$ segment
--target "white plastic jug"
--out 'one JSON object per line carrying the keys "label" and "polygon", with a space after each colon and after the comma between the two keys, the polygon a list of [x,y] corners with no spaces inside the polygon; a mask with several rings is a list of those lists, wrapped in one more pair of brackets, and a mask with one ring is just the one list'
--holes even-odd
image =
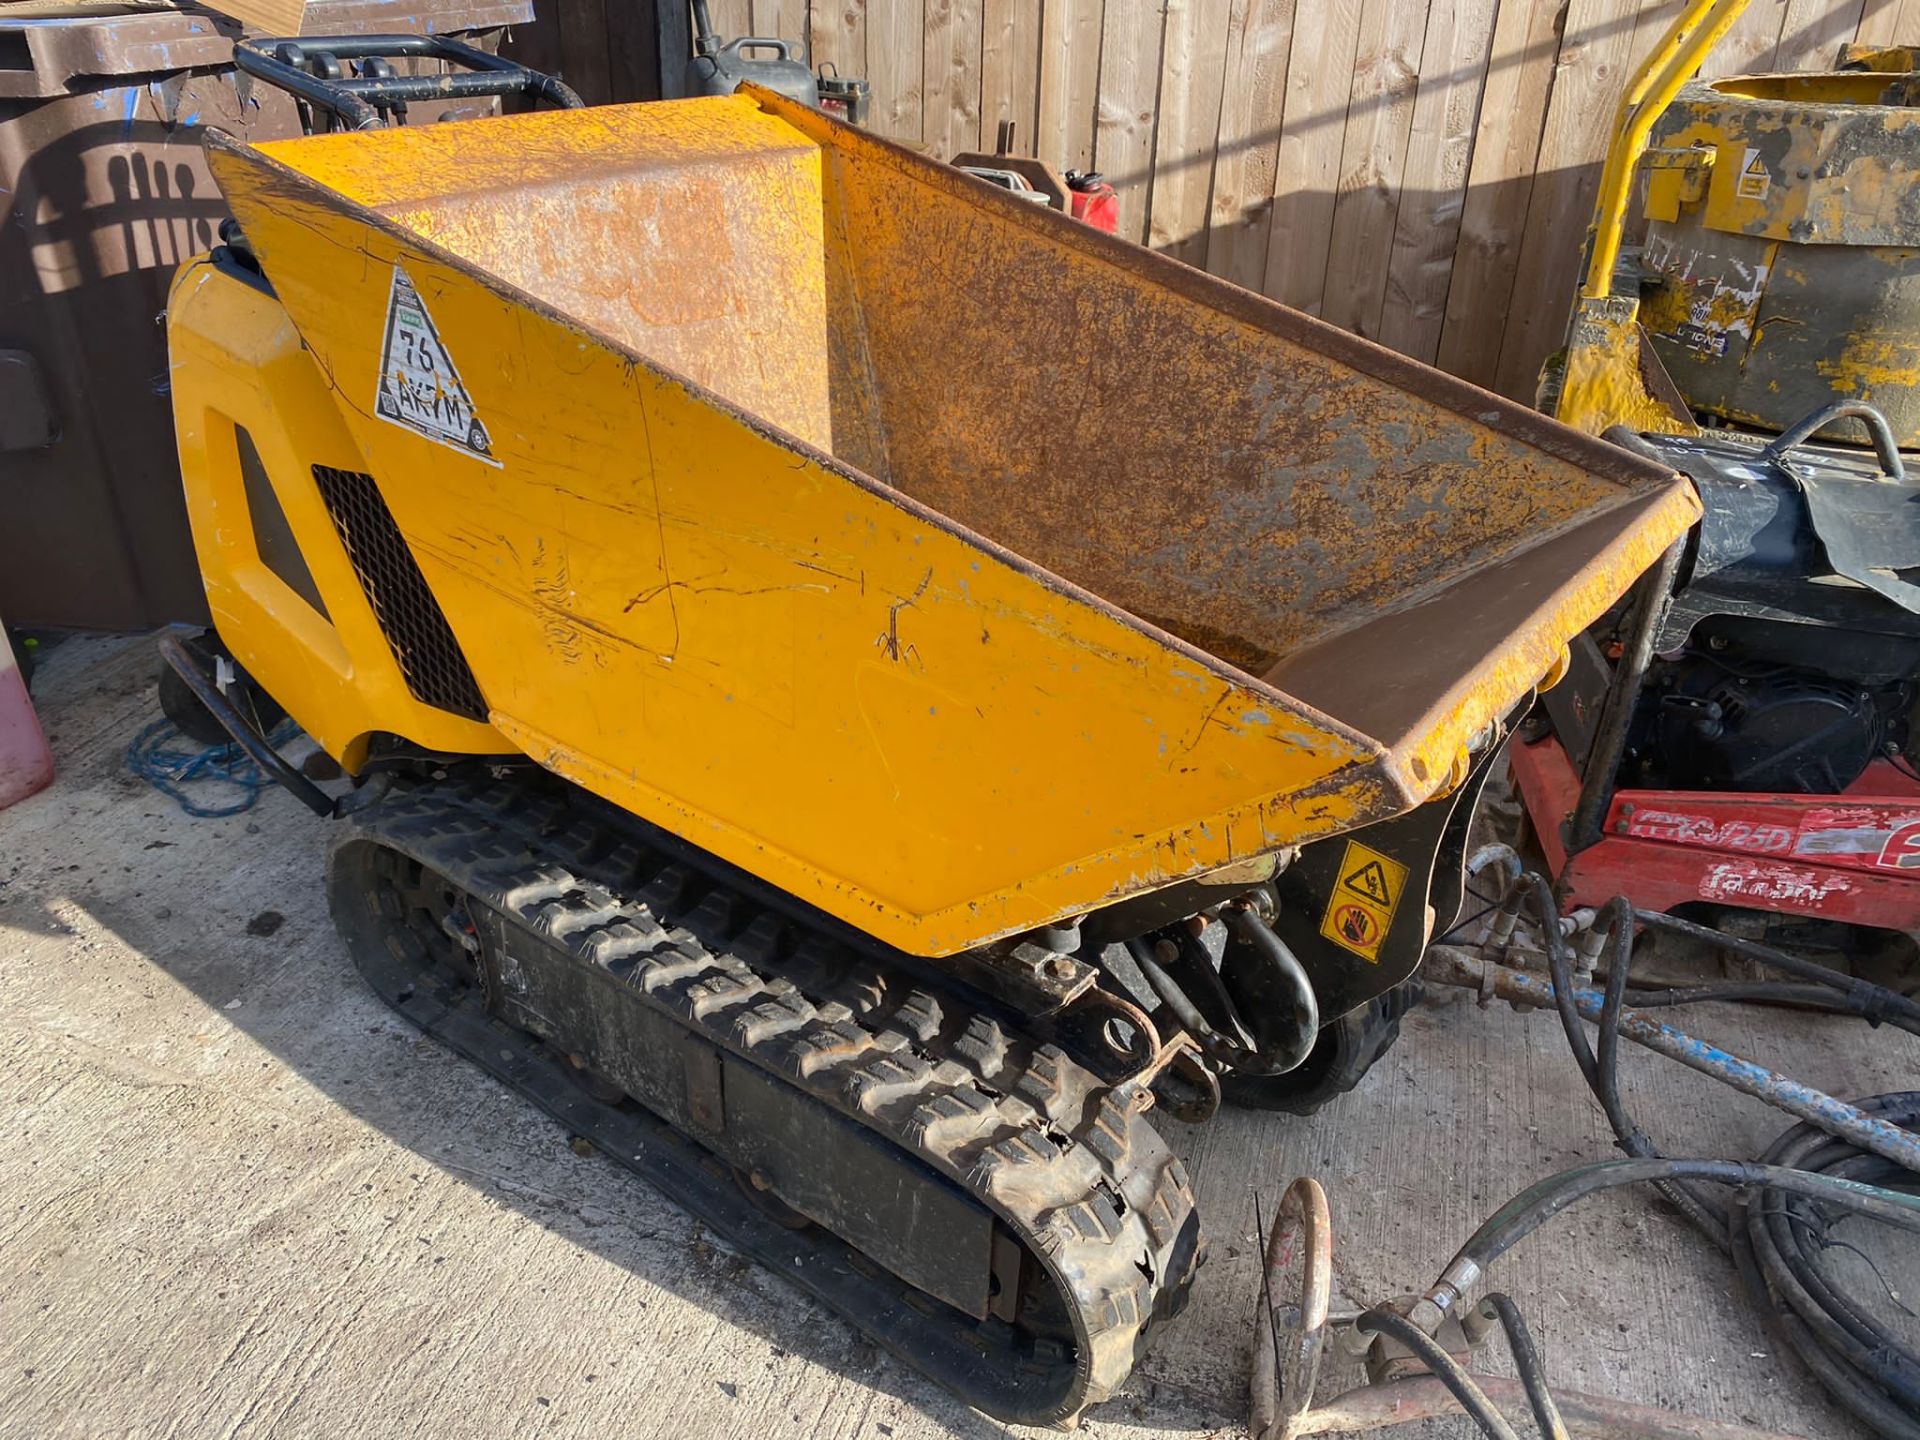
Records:
{"label": "white plastic jug", "polygon": [[0,629],[0,810],[46,787],[54,777],[53,756],[36,717],[26,685],[4,632]]}

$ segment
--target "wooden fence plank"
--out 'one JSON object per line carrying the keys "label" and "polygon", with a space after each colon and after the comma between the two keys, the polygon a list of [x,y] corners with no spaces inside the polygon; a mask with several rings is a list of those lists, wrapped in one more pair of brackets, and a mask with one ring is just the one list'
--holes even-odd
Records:
{"label": "wooden fence plank", "polygon": [[1014,125],[1014,151],[1029,156],[1037,153],[1040,78],[1041,10],[1032,0],[985,0],[982,17],[981,90],[978,149],[993,150],[1001,120],[1011,120]]}
{"label": "wooden fence plank", "polygon": [[1772,70],[1788,8],[1788,0],[1750,0],[1746,10],[1737,18],[1732,28],[1705,58],[1700,73],[1704,78],[1712,79],[1739,74]]}
{"label": "wooden fence plank", "polygon": [[[609,73],[610,99],[616,103],[660,98],[661,67],[660,62],[658,17],[654,3],[631,3],[627,0],[618,0],[606,10],[606,43]],[[684,60],[675,55],[673,63],[684,66]]]}
{"label": "wooden fence plank", "polygon": [[1804,70],[1829,68],[1835,63],[1840,47],[1856,36],[1864,7],[1863,0],[1789,0],[1774,67],[1779,70]]}
{"label": "wooden fence plank", "polygon": [[1398,0],[1369,0],[1363,11],[1357,47],[1321,315],[1333,323],[1372,338],[1378,334],[1417,90],[1427,18],[1421,8]]}
{"label": "wooden fence plank", "polygon": [[613,98],[608,50],[606,0],[559,0],[559,48],[561,76],[588,105],[606,104]]}
{"label": "wooden fence plank", "polygon": [[[531,22],[511,28],[503,39],[501,53],[510,59],[544,73],[558,73],[561,67],[561,45],[559,11],[551,0],[536,6]],[[635,10],[644,13],[650,10],[649,5],[639,5]],[[646,14],[646,23],[651,25],[652,15]]]}
{"label": "wooden fence plank", "polygon": [[1158,0],[1108,0],[1102,25],[1097,111],[1095,119],[1094,164],[1116,188],[1119,198],[1119,235],[1139,242],[1145,236],[1150,205],[1153,153],[1165,14]]}
{"label": "wooden fence plank", "polygon": [[811,0],[808,16],[808,39],[812,62],[816,67],[827,63],[841,76],[864,79],[868,73],[867,24],[867,0]]}
{"label": "wooden fence plank", "polygon": [[1182,261],[1201,268],[1207,265],[1211,179],[1219,133],[1231,0],[1168,0],[1159,92],[1161,96],[1153,168],[1148,244]]}
{"label": "wooden fence plank", "polygon": [[747,33],[756,37],[781,38],[781,25],[785,18],[787,7],[783,0],[749,0],[749,28]]}
{"label": "wooden fence plank", "polygon": [[1456,250],[1449,278],[1445,317],[1435,361],[1444,369],[1490,388],[1495,382],[1503,319],[1509,312],[1519,252],[1526,223],[1559,45],[1559,0],[1502,0],[1497,18]]}
{"label": "wooden fence plank", "polygon": [[1449,285],[1458,244],[1483,90],[1486,84],[1498,0],[1444,0],[1431,8],[1425,41],[1377,339],[1429,364],[1435,358],[1444,324]]}
{"label": "wooden fence plank", "polygon": [[871,88],[870,124],[879,134],[916,144],[922,139],[923,114],[921,101],[924,18],[921,0],[869,0],[867,15],[868,76]]}
{"label": "wooden fence plank", "polygon": [[1920,4],[1910,0],[1868,0],[1855,37],[1860,44],[1889,45],[1899,43],[1920,43]]}
{"label": "wooden fence plank", "polygon": [[978,148],[982,86],[982,0],[925,0],[922,139],[932,155],[944,160],[960,152]]}
{"label": "wooden fence plank", "polygon": [[753,33],[753,17],[751,0],[709,0],[709,13],[715,30],[723,43]]}
{"label": "wooden fence plank", "polygon": [[1041,34],[1039,115],[1037,154],[1060,169],[1092,169],[1104,0],[1041,0]]}
{"label": "wooden fence plank", "polygon": [[1258,291],[1264,283],[1287,69],[1293,42],[1296,13],[1295,0],[1233,0],[1224,65],[1223,91],[1210,205],[1208,269],[1236,284]]}
{"label": "wooden fence plank", "polygon": [[1294,307],[1318,314],[1323,296],[1361,7],[1360,0],[1313,0],[1296,25],[1286,83],[1264,286],[1266,293]]}
{"label": "wooden fence plank", "polygon": [[[1566,23],[1515,276],[1514,295],[1520,302],[1508,314],[1495,376],[1497,390],[1514,398],[1531,398],[1542,360],[1560,346],[1597,186],[1601,158],[1619,101],[1636,60],[1634,0],[1573,0]],[[1651,28],[1663,31],[1667,19],[1663,14]]]}

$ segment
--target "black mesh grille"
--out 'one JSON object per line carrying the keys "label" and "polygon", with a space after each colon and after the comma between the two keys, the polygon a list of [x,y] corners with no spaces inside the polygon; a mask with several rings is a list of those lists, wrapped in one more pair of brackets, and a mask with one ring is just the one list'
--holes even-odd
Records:
{"label": "black mesh grille", "polygon": [[488,709],[443,614],[370,475],[315,465],[312,472],[352,563],[412,694],[423,703],[476,720],[485,720]]}

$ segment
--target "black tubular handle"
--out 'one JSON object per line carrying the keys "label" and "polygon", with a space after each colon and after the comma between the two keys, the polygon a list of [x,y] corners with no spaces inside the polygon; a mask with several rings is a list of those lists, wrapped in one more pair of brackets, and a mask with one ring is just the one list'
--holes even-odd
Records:
{"label": "black tubular handle", "polygon": [[1800,420],[1783,432],[1762,451],[1763,458],[1776,462],[1832,421],[1846,417],[1858,418],[1869,433],[1879,462],[1886,478],[1896,482],[1905,481],[1904,464],[1887,419],[1877,408],[1863,402],[1840,402],[1823,407]]}
{"label": "black tubular handle", "polygon": [[[385,110],[413,102],[520,95],[561,108],[583,108],[582,98],[557,78],[441,35],[384,34],[298,39],[265,37],[236,41],[233,56],[239,69],[337,115],[347,130],[378,128]],[[415,76],[395,75],[388,60],[405,57],[441,60],[466,67],[464,72]],[[358,76],[348,75],[345,62],[368,62]]]}

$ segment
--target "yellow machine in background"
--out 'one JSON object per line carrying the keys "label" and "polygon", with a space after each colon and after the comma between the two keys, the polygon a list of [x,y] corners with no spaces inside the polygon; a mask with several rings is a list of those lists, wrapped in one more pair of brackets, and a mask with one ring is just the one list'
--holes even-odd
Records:
{"label": "yellow machine in background", "polygon": [[[1694,435],[1700,418],[1775,435],[1828,404],[1870,403],[1888,418],[1901,446],[1920,444],[1920,260],[1920,118],[1906,50],[1849,49],[1843,70],[1808,74],[1741,76],[1708,83],[1690,78],[1747,7],[1747,0],[1693,0],[1638,70],[1623,97],[1603,171],[1562,373],[1546,382],[1547,408],[1567,423],[1596,435],[1616,424],[1641,432]],[[1646,235],[1631,267],[1621,265],[1623,241],[1641,182]]]}
{"label": "yellow machine in background", "polygon": [[[191,516],[224,663],[275,699],[360,783],[308,801],[344,817],[329,876],[335,915],[368,979],[408,1017],[526,1092],[976,1404],[1014,1420],[1057,1421],[1110,1392],[1186,1289],[1201,1248],[1183,1171],[1142,1117],[1154,1103],[1202,1118],[1222,1078],[1273,1104],[1339,1020],[1385,1002],[1455,905],[1468,797],[1516,709],[1563,672],[1567,645],[1688,528],[1698,507],[1676,475],[1354,338],[765,93],[379,130],[376,108],[445,92],[349,67],[442,44],[377,40],[315,53],[293,41],[243,44],[242,66],[368,129],[252,148],[216,135],[211,163],[246,238],[181,269],[169,309],[174,396]],[[257,750],[216,672],[173,646],[188,681]]]}

